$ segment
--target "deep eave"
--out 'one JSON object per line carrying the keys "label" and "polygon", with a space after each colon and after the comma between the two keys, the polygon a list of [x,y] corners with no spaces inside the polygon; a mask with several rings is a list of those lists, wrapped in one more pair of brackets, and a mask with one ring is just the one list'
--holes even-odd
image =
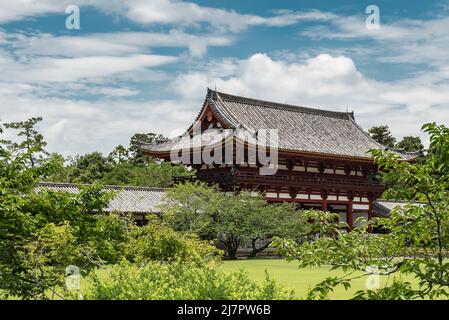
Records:
{"label": "deep eave", "polygon": [[[367,150],[372,149],[386,150],[387,147],[377,142],[356,123],[353,112],[339,112],[296,106],[237,96],[215,91],[208,89],[203,105],[195,120],[185,133],[190,134],[195,124],[202,121],[207,113],[211,112],[224,129],[247,129],[274,128],[279,129],[280,139],[279,152],[299,155],[314,155],[318,156],[359,161],[373,161]],[[156,144],[142,146],[142,150],[149,155],[158,157],[169,155],[174,142],[178,137],[168,141]],[[409,161],[414,159],[419,153],[409,153],[399,150],[389,149],[400,156],[401,160]]]}

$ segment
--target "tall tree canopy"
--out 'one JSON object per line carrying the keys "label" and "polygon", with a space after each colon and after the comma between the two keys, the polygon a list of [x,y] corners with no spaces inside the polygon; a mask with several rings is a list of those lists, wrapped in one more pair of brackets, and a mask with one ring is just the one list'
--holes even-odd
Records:
{"label": "tall tree canopy", "polygon": [[408,152],[418,152],[423,155],[424,150],[424,146],[422,142],[420,137],[409,136],[405,136],[401,141],[396,144],[396,148],[401,149]]}
{"label": "tall tree canopy", "polygon": [[395,145],[397,140],[396,139],[391,133],[388,126],[386,125],[382,125],[378,126],[374,126],[368,130],[368,132],[374,140],[388,147],[389,147],[393,148]]}
{"label": "tall tree canopy", "polygon": [[162,141],[167,139],[163,135],[154,133],[136,133],[131,137],[130,141],[129,152],[132,158],[133,162],[137,164],[146,163],[149,161],[149,157],[144,154],[140,148],[142,144],[148,144],[157,142]]}
{"label": "tall tree canopy", "polygon": [[[277,205],[269,205],[262,195],[249,192],[242,192],[235,195],[228,195],[218,191],[216,187],[210,187],[201,182],[176,185],[167,191],[166,200],[162,208],[165,213],[163,217],[175,230],[198,234],[205,239],[211,239],[218,240],[225,248],[227,258],[235,259],[238,248],[242,246],[244,242],[249,242],[252,246],[254,255],[268,247],[271,243],[273,237],[278,236],[287,237],[296,241],[302,239],[309,230],[305,219],[301,211],[296,211],[294,205],[286,203]],[[258,244],[259,240],[262,244]]]}
{"label": "tall tree canopy", "polygon": [[43,119],[40,117],[34,117],[25,121],[19,122],[4,123],[5,128],[12,129],[17,131],[17,136],[18,140],[22,139],[22,141],[4,141],[9,149],[14,153],[22,153],[27,155],[30,165],[33,167],[45,158],[48,154],[45,150],[46,143],[44,140],[43,135],[38,132],[34,127]]}
{"label": "tall tree canopy", "polygon": [[103,184],[112,185],[154,187],[167,187],[172,185],[173,176],[191,176],[195,173],[182,165],[174,166],[170,163],[166,162],[161,162],[156,159],[147,156],[143,154],[139,147],[142,142],[148,143],[163,139],[165,137],[152,133],[147,134],[137,134],[133,135],[130,141],[130,149],[119,144],[107,157],[99,152],[95,152],[70,158],[62,168],[57,172],[51,175],[47,180],[54,182],[61,182],[91,184],[95,182],[99,182]]}

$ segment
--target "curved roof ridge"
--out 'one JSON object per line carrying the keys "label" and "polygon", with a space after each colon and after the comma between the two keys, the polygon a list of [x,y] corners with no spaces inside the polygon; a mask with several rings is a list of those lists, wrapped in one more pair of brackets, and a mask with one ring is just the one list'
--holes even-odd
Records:
{"label": "curved roof ridge", "polygon": [[296,112],[307,113],[326,116],[346,119],[350,118],[354,119],[354,112],[341,112],[337,111],[325,110],[314,108],[281,103],[271,101],[263,100],[240,96],[234,95],[213,90],[208,88],[207,96],[213,101],[215,96],[216,97],[222,100],[229,100],[238,101],[242,103],[264,107],[284,110]]}
{"label": "curved roof ridge", "polygon": [[[232,127],[237,127],[239,124],[237,120],[226,112],[226,111],[221,108],[219,104],[215,103],[213,97],[210,93],[211,90],[208,87],[207,100],[207,101],[211,103],[211,108],[215,108],[216,114],[217,116],[223,118],[218,120],[222,120]],[[218,95],[216,95],[218,99],[222,104],[223,102],[222,98]]]}

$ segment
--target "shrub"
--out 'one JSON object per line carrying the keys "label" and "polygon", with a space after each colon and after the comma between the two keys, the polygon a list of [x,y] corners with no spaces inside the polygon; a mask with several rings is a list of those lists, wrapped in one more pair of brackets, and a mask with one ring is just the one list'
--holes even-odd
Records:
{"label": "shrub", "polygon": [[130,238],[126,245],[125,255],[128,260],[136,263],[141,266],[151,261],[158,261],[162,262],[173,261],[186,261],[204,263],[211,260],[217,259],[222,253],[211,244],[205,241],[200,241],[195,235],[187,234],[182,234],[171,229],[160,222],[152,221],[148,225],[133,229],[130,235]]}
{"label": "shrub", "polygon": [[205,300],[212,299],[216,300],[237,299],[255,300],[294,299],[294,292],[281,287],[267,275],[265,281],[260,285],[250,280],[244,271],[226,274],[218,270],[216,263],[203,264],[175,262],[169,263],[150,262],[141,268],[129,262],[123,262],[108,268],[107,276],[100,276],[96,273],[91,274],[87,280],[89,284],[84,295],[85,299],[124,300]]}

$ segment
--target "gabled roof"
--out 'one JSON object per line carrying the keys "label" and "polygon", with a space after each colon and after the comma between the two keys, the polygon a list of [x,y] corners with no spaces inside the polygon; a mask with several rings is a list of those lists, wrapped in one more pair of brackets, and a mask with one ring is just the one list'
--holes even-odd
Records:
{"label": "gabled roof", "polygon": [[[372,149],[387,149],[387,147],[377,142],[356,123],[353,112],[337,112],[303,107],[260,100],[232,95],[208,89],[203,107],[196,120],[198,120],[207,106],[211,109],[218,121],[226,128],[243,129],[254,132],[260,129],[278,129],[280,150],[338,156],[344,157],[370,159],[368,151]],[[150,153],[160,153],[169,151],[181,138],[176,138],[161,143],[142,146],[142,149]],[[418,153],[409,153],[398,150],[391,150],[398,154],[402,159],[407,160],[415,158]]]}
{"label": "gabled roof", "polygon": [[[132,213],[159,213],[160,211],[158,207],[162,202],[166,190],[162,188],[144,187],[140,187],[104,186],[104,190],[117,192],[116,196],[105,210],[107,212]],[[47,182],[43,182],[38,184],[35,190],[37,192],[44,190],[61,191],[75,194],[79,192],[77,184]]]}

